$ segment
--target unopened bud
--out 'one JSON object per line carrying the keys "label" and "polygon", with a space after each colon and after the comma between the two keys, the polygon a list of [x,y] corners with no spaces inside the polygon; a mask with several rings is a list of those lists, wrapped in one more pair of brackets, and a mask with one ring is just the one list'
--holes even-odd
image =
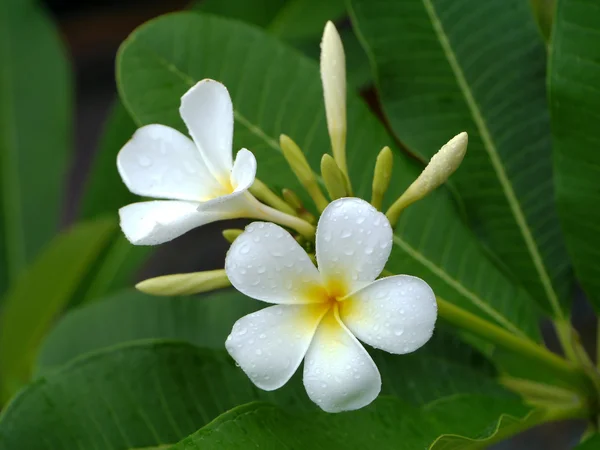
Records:
{"label": "unopened bud", "polygon": [[331,155],[327,154],[324,154],[321,161],[321,172],[323,179],[325,185],[332,201],[337,199],[348,196],[344,175]]}
{"label": "unopened bud", "polygon": [[321,191],[314,174],[304,155],[301,150],[293,140],[287,136],[282,134],[280,137],[280,146],[284,156],[290,167],[298,179],[315,203],[320,212],[327,206],[328,202]]}
{"label": "unopened bud", "polygon": [[181,274],[167,275],[149,279],[141,282],[136,285],[136,289],[145,293],[158,296],[169,296],[188,295],[211,291],[227,287],[231,285],[223,268],[218,270]]}
{"label": "unopened bud", "polygon": [[236,238],[243,233],[243,230],[239,229],[226,229],[221,232],[226,241],[227,240],[230,244],[233,243]]}
{"label": "unopened bud", "polygon": [[324,96],[327,124],[334,158],[342,172],[348,178],[345,149],[347,124],[346,113],[346,70],[345,56],[342,41],[334,24],[329,20],[325,27],[321,44],[320,67]]}
{"label": "unopened bud", "polygon": [[422,198],[445,182],[454,171],[458,168],[462,161],[466,152],[468,141],[468,136],[466,132],[462,132],[453,138],[438,151],[431,159],[429,163],[419,176],[388,210],[386,214],[391,224],[395,225],[402,210],[416,201]]}
{"label": "unopened bud", "polygon": [[393,154],[389,147],[386,146],[382,149],[377,157],[375,167],[372,188],[372,195],[371,204],[380,211],[383,200],[383,198],[388,188],[391,179],[393,163]]}
{"label": "unopened bud", "polygon": [[274,208],[287,214],[296,215],[294,209],[290,207],[287,203],[273,192],[268,186],[258,179],[255,179],[254,182],[250,188],[250,192],[259,200],[264,203]]}

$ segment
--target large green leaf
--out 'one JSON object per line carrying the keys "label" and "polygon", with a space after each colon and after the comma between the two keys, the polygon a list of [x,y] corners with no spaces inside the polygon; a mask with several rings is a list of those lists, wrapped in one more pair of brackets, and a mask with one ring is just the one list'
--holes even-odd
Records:
{"label": "large green leaf", "polygon": [[[30,450],[85,448],[128,449],[175,443],[234,406],[254,400],[265,400],[275,403],[290,412],[310,411],[309,417],[332,418],[332,427],[352,433],[365,417],[392,409],[384,405],[381,411],[379,404],[394,405],[394,417],[404,415],[415,407],[394,398],[392,403],[384,398],[362,412],[339,415],[317,414],[317,408],[308,401],[299,377],[295,378],[282,389],[272,392],[259,391],[223,352],[199,348],[182,343],[152,341],[111,348],[79,359],[63,369],[37,381],[18,395],[0,417],[0,449],[26,448]],[[461,399],[479,413],[467,422],[485,425],[484,431],[503,411],[521,416],[528,411],[515,397],[504,395],[462,395],[447,398]],[[449,421],[456,424],[457,433],[469,428],[462,413]],[[437,372],[430,374],[431,378],[450,385],[452,381]],[[439,411],[439,406],[432,404],[424,408]],[[392,420],[378,425],[390,428]],[[411,371],[410,364],[404,364],[404,371]],[[338,417],[345,420],[336,423]],[[441,420],[443,415],[436,413]]]}
{"label": "large green leaf", "polygon": [[571,276],[554,202],[549,119],[544,81],[545,71],[545,50],[527,1],[519,0],[351,0],[353,23],[370,57],[384,110],[393,130],[408,148],[424,160],[429,158],[451,137],[461,131],[469,132],[469,149],[461,167],[452,178],[471,224],[523,285],[545,310],[557,317],[563,317],[568,307]]}
{"label": "large green leaf", "polygon": [[600,434],[594,434],[594,435],[585,440],[585,441],[577,446],[574,450],[595,450],[599,448],[600,448]]}
{"label": "large green leaf", "polygon": [[72,94],[70,69],[63,46],[52,23],[36,2],[28,0],[1,0],[0,5],[0,263],[0,296],[16,280],[25,268],[57,232],[61,210],[64,182],[71,145],[71,122]]}
{"label": "large green leaf", "polygon": [[[172,298],[152,297],[138,292],[126,291],[101,302],[69,312],[57,325],[48,336],[42,347],[38,360],[38,372],[48,373],[77,357],[93,351],[132,341],[153,338],[178,339],[206,348],[223,349],[225,340],[235,321],[244,315],[266,305],[248,298],[233,290],[223,290],[200,298],[187,297]],[[423,404],[441,397],[463,393],[482,393],[500,395],[507,393],[495,382],[495,370],[482,356],[453,336],[438,328],[433,339],[417,353],[400,357],[377,351],[371,351],[382,373],[384,381],[383,392],[400,397],[415,404]],[[444,373],[444,378],[430,377],[435,373]]]}
{"label": "large green leaf", "polygon": [[[240,450],[247,449],[250,441],[253,447],[264,449],[302,449],[309,448],[317,450],[352,449],[361,450],[367,448],[406,450],[433,448],[446,450],[473,448],[466,445],[476,439],[481,446],[497,425],[497,417],[505,411],[510,410],[522,417],[528,413],[527,408],[509,401],[492,401],[488,398],[472,397],[455,397],[428,409],[417,409],[398,400],[383,397],[367,408],[347,414],[312,413],[308,414],[290,414],[275,406],[263,403],[254,403],[238,407],[224,414],[200,430],[171,448],[172,450],[213,449]],[[436,441],[437,436],[454,433],[453,440],[448,440],[443,436]],[[462,439],[462,446],[457,442]]]}
{"label": "large green leaf", "polygon": [[3,313],[0,317],[0,403],[5,400],[30,379],[38,348],[48,328],[57,315],[69,302],[101,251],[116,228],[116,223],[111,220],[99,220],[79,224],[55,238],[39,257],[22,275],[7,293],[4,303]]}
{"label": "large green leaf", "polygon": [[[137,124],[161,123],[185,130],[178,113],[179,99],[198,79],[211,78],[224,82],[232,95],[235,111],[234,148],[249,147],[258,158],[258,176],[274,187],[289,187],[302,192],[282,157],[277,141],[280,133],[286,133],[298,142],[313,167],[319,167],[321,156],[329,147],[318,67],[315,63],[256,28],[230,20],[197,14],[180,13],[153,20],[133,33],[119,51],[117,72],[120,96]],[[438,295],[519,335],[538,339],[537,316],[528,296],[497,269],[456,212],[447,191],[441,190],[408,209],[402,216],[394,238],[394,247],[388,270],[420,276],[432,285]],[[356,194],[369,199],[372,173],[377,152],[394,141],[360,99],[350,94],[348,101],[348,163]],[[390,198],[399,195],[419,173],[418,164],[396,151],[397,164],[390,190]]]}
{"label": "large green leaf", "polygon": [[600,153],[598,149],[600,130],[597,124],[600,117],[600,49],[598,45],[600,17],[600,9],[596,0],[566,1],[558,0],[557,5],[550,60],[549,84],[554,144],[554,162],[556,174],[556,188],[560,214],[569,250],[578,278],[597,311],[600,311],[600,206]]}
{"label": "large green leaf", "polygon": [[[137,128],[120,102],[116,101],[104,128],[103,136],[99,144],[80,205],[80,218],[89,219],[104,215],[114,215],[116,218],[118,209],[130,203],[137,201],[137,196],[129,192],[119,175],[116,166],[116,158],[119,151],[122,147],[131,137]],[[94,278],[89,280],[89,285],[81,297],[80,302],[87,302],[96,300],[106,294],[122,288],[132,283],[133,274],[150,255],[152,248],[143,246],[134,246],[128,242],[119,229],[116,229],[111,244],[96,264]]]}
{"label": "large green leaf", "polygon": [[[236,19],[259,26],[267,31],[292,45],[311,58],[319,60],[320,43],[325,23],[329,20],[340,23],[346,16],[345,0],[236,0],[224,2],[220,0],[200,0],[192,3],[192,9],[201,12],[215,14],[225,17]],[[340,32],[344,42],[346,58],[348,84],[357,88],[367,85],[371,78],[367,57],[351,28],[342,26]]]}

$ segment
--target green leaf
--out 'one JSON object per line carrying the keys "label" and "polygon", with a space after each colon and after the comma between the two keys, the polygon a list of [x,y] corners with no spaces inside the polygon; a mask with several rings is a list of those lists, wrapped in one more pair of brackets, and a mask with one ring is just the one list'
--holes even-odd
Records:
{"label": "green leaf", "polygon": [[131,138],[137,127],[121,103],[117,101],[114,105],[107,121],[93,162],[91,171],[88,177],[86,187],[80,205],[80,218],[89,219],[105,214],[116,214],[119,208],[133,202],[137,201],[138,197],[130,192],[120,178],[116,165],[116,158],[119,151],[126,142]]}
{"label": "green leaf", "polygon": [[[233,290],[222,290],[203,297],[154,297],[132,291],[123,292],[103,301],[69,312],[48,335],[40,351],[37,366],[40,373],[49,373],[77,357],[90,352],[133,341],[154,338],[182,340],[205,348],[222,349],[235,321],[247,314],[265,306],[265,304],[248,298]],[[454,395],[458,393],[480,393],[505,395],[506,391],[497,384],[495,368],[481,355],[439,326],[433,338],[420,352],[400,357],[370,349],[384,379],[383,392],[399,397],[416,404],[423,404],[447,395]],[[428,374],[444,372],[444,379],[432,378]]]}
{"label": "green leaf", "polygon": [[600,434],[594,434],[583,442],[578,445],[574,450],[595,450],[599,448],[600,448]]}
{"label": "green leaf", "polygon": [[[80,206],[80,218],[89,219],[104,215],[112,215],[117,216],[118,209],[128,204],[138,201],[138,197],[130,192],[122,181],[118,173],[116,165],[116,157],[121,148],[131,137],[137,128],[120,102],[116,101],[104,128],[104,133],[97,150]],[[119,229],[116,229],[109,247],[96,264],[95,273],[79,302],[84,303],[96,300],[108,293],[114,292],[131,284],[133,275],[150,255],[153,249],[145,246],[134,246],[128,242]]]}
{"label": "green leaf", "polygon": [[[215,14],[225,17],[239,20],[259,26],[267,31],[292,45],[306,55],[318,61],[320,53],[320,43],[325,24],[329,20],[336,22],[342,22],[346,17],[345,0],[330,0],[325,2],[320,0],[235,0],[224,3],[220,0],[202,0],[192,3],[192,10],[200,12]],[[358,88],[365,86],[372,80],[367,57],[352,29],[342,23],[339,28],[345,47],[348,85]]]}
{"label": "green leaf", "polygon": [[[222,351],[203,349],[184,343],[149,341],[114,347],[81,358],[59,371],[38,380],[18,395],[0,417],[0,449],[25,448],[31,450],[50,448],[91,448],[99,443],[113,450],[162,445],[176,442],[208,423],[216,416],[239,404],[257,400],[273,402],[290,412],[310,412],[307,417],[351,419],[349,422],[332,422],[332,428],[346,429],[349,433],[373,412],[378,413],[380,403],[399,405],[394,415],[408,417],[407,411],[418,408],[396,399],[391,403],[384,398],[364,411],[337,415],[318,414],[316,406],[308,401],[299,376],[294,377],[284,388],[271,392],[259,391]],[[515,397],[501,391],[492,391],[490,395],[453,395],[448,398],[477,399],[478,411],[470,421],[488,425],[501,412],[511,412],[517,415],[528,410]],[[447,385],[446,392],[450,392],[456,381],[441,364],[437,369],[430,366],[429,378],[417,370],[415,379],[403,391],[407,393],[417,388],[414,384],[427,378],[441,385]],[[408,374],[414,370],[411,362],[404,357],[393,357],[404,362],[392,376]],[[440,419],[449,410],[431,406]],[[384,386],[394,381],[384,378]],[[465,421],[456,416],[455,423]],[[429,388],[423,383],[423,391]],[[468,428],[462,424],[460,430]]]}
{"label": "green leaf", "polygon": [[69,63],[55,27],[36,2],[24,0],[3,0],[0,4],[0,58],[2,65],[0,72],[0,295],[20,276],[28,263],[32,262],[40,250],[48,243],[58,230],[65,177],[71,145],[72,82]]}
{"label": "green leaf", "polygon": [[[457,441],[435,439],[441,434],[453,432],[473,436],[487,436],[496,425],[498,416],[508,409],[521,416],[527,415],[529,409],[516,402],[496,401],[488,398],[467,396],[451,399],[432,408],[419,409],[392,398],[380,398],[370,406],[361,410],[343,414],[329,414],[318,412],[307,414],[290,414],[275,406],[262,403],[254,403],[238,407],[224,414],[200,430],[174,446],[171,450],[212,449],[240,450],[248,448],[249,441],[257,448],[274,449],[354,449],[361,450],[367,448],[406,450],[425,448],[445,449],[466,448],[456,446]],[[453,438],[468,441],[468,437],[455,436]]]}
{"label": "green leaf", "polygon": [[[241,23],[207,15],[179,13],[153,20],[135,31],[121,47],[118,58],[117,76],[121,99],[138,125],[160,123],[186,130],[178,114],[179,98],[200,79],[211,78],[224,82],[232,96],[235,112],[234,150],[245,146],[254,152],[258,160],[258,177],[276,188],[286,187],[302,191],[281,154],[277,141],[280,133],[286,133],[300,145],[313,168],[319,167],[321,156],[329,147],[318,65],[258,29]],[[387,268],[394,272],[416,275],[426,280],[440,296],[519,335],[538,339],[537,314],[528,296],[497,269],[455,210],[448,193],[442,189],[407,210],[402,216],[394,238],[394,248]],[[348,101],[348,164],[356,195],[370,199],[370,187],[376,155],[383,146],[393,144],[393,140],[361,100],[350,94]],[[420,169],[414,161],[396,151],[396,169],[391,184],[388,201],[401,193],[418,175]],[[173,52],[174,46],[183,50]]]}
{"label": "green leaf", "polygon": [[580,282],[597,311],[600,311],[600,214],[598,207],[600,200],[600,189],[597,181],[600,170],[600,154],[598,150],[600,131],[597,125],[600,108],[600,93],[598,89],[600,78],[600,49],[597,44],[600,13],[597,2],[591,0],[572,2],[558,0],[553,37],[551,44],[549,72],[549,84],[554,146],[554,165],[556,173],[556,191],[563,228],[575,270]]}
{"label": "green leaf", "polygon": [[108,220],[100,220],[92,222],[82,223],[57,236],[11,288],[7,293],[0,322],[0,403],[8,398],[19,388],[30,379],[37,352],[45,333],[55,318],[70,301],[86,274],[116,228],[114,221]]}
{"label": "green leaf", "polygon": [[571,279],[568,256],[565,250],[554,201],[549,118],[544,81],[546,57],[544,47],[527,0],[469,0],[458,2],[450,0],[399,1],[395,0],[351,0],[351,14],[356,31],[370,56],[384,111],[393,130],[411,152],[426,161],[453,136],[462,131],[469,132],[469,147],[462,166],[451,179],[459,194],[471,224],[537,302],[548,312],[558,318],[564,317],[568,308]]}
{"label": "green leaf", "polygon": [[127,290],[108,297],[99,302],[71,311],[63,317],[48,335],[41,349],[38,360],[38,370],[43,373],[63,365],[76,357],[96,350],[131,341],[154,338],[177,339],[208,348],[224,349],[224,343],[235,321],[243,316],[260,308],[264,304],[248,298],[233,290],[218,291],[202,297],[155,297],[137,291]]}

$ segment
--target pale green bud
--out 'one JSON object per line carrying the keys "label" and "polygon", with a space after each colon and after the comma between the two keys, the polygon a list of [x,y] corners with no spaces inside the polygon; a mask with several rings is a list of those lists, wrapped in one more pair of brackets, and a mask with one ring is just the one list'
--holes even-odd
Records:
{"label": "pale green bud", "polygon": [[222,231],[223,238],[224,237],[229,243],[233,243],[236,238],[241,234],[243,233],[243,230],[239,229],[226,229]]}
{"label": "pale green bud", "polygon": [[321,172],[323,180],[332,201],[344,197],[348,196],[345,179],[344,175],[340,169],[332,156],[328,154],[324,154],[321,161]]}
{"label": "pale green bud", "polygon": [[445,182],[449,177],[460,165],[466,152],[468,141],[468,136],[466,132],[463,132],[453,138],[438,151],[431,159],[429,163],[419,176],[397,200],[389,209],[386,214],[391,224],[395,225],[402,210],[416,201],[422,198]]}
{"label": "pale green bud", "polygon": [[386,146],[380,152],[377,157],[375,167],[372,188],[372,195],[371,204],[380,211],[384,196],[389,186],[392,174],[393,162],[393,155],[391,149]]}
{"label": "pale green bud", "polygon": [[169,296],[188,295],[212,291],[218,289],[227,287],[231,285],[223,268],[218,270],[183,274],[167,275],[149,279],[141,282],[136,285],[136,289],[145,293],[158,296]]}
{"label": "pale green bud", "polygon": [[287,136],[282,134],[280,137],[280,146],[284,156],[295,175],[313,200],[319,211],[324,210],[328,203],[321,190],[314,174],[303,153],[293,140]]}

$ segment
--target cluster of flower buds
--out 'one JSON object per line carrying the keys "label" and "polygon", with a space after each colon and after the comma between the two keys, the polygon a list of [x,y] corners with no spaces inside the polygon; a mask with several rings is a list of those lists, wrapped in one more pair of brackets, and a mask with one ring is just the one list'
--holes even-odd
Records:
{"label": "cluster of flower buds", "polygon": [[252,298],[274,305],[239,319],[224,345],[248,377],[260,388],[271,391],[285,385],[304,360],[303,379],[309,397],[325,411],[334,412],[357,409],[372,402],[382,388],[377,367],[359,340],[393,354],[412,353],[431,338],[438,313],[434,293],[425,281],[405,274],[379,278],[392,250],[393,229],[402,210],[446,181],[462,161],[467,145],[467,133],[458,134],[435,155],[422,173],[385,213],[380,211],[392,174],[392,151],[384,146],[376,160],[371,203],[354,197],[346,160],[346,82],[344,48],[333,23],[326,24],[322,43],[321,70],[327,122],[333,157],[326,153],[321,160],[321,178],[317,177],[300,148],[286,134],[280,137],[281,151],[320,215],[318,220],[293,191],[284,188],[280,196],[256,178],[257,160],[249,150],[242,149],[232,158],[233,105],[226,87],[214,80],[201,80],[182,97],[180,113],[192,139],[164,125],[148,125],[138,130],[118,155],[118,169],[126,185],[133,193],[158,199],[129,205],[120,209],[121,229],[134,245],[153,245],[169,241],[200,225],[220,220],[236,218],[258,219],[243,230],[227,229],[222,234],[232,244],[226,256],[225,269],[196,273],[167,275],[138,283],[137,289],[155,295],[188,295],[231,286]]}

